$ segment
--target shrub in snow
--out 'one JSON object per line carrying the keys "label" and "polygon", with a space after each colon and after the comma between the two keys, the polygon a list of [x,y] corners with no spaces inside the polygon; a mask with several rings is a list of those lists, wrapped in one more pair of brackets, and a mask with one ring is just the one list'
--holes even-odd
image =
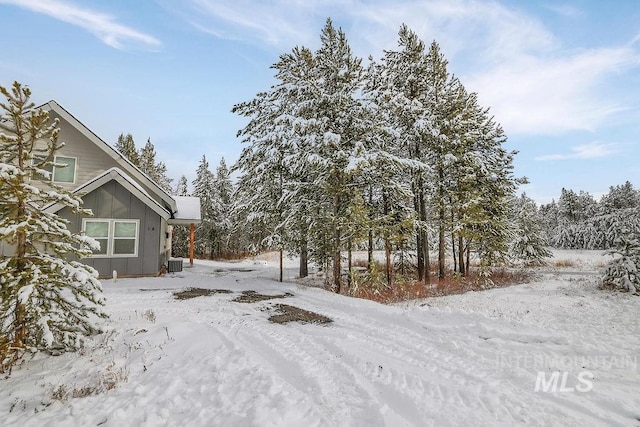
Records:
{"label": "shrub in snow", "polygon": [[635,293],[640,292],[640,272],[638,271],[640,267],[640,243],[635,235],[624,233],[615,240],[615,248],[608,250],[607,253],[613,257],[603,271],[601,282],[602,287],[611,287]]}
{"label": "shrub in snow", "polygon": [[104,304],[101,286],[94,269],[79,262],[77,258],[91,255],[91,248],[98,248],[96,240],[70,233],[65,220],[45,210],[46,206],[55,204],[88,214],[91,211],[82,210],[80,198],[54,184],[50,178],[52,169],[65,166],[54,164],[56,152],[64,145],[57,141],[58,134],[57,121],[51,121],[47,112],[36,108],[30,100],[30,90],[15,82],[10,91],[0,85],[0,91],[7,101],[0,104],[3,113],[0,119],[0,243],[5,248],[0,259],[0,372],[5,372],[19,360],[26,350],[51,349],[68,350],[77,349],[81,344],[83,336],[97,331],[92,324],[96,317],[106,317],[100,306]]}

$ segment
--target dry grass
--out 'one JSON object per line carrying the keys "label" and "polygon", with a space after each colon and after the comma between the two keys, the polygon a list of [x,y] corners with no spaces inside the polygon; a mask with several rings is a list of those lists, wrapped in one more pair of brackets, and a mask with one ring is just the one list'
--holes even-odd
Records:
{"label": "dry grass", "polygon": [[228,261],[239,260],[243,260],[252,257],[252,254],[249,252],[223,252],[225,253],[217,254],[215,257],[216,260],[224,260]]}
{"label": "dry grass", "polygon": [[396,276],[396,282],[390,287],[385,284],[381,284],[378,280],[361,283],[354,291],[348,293],[355,297],[372,300],[385,304],[417,299],[443,296],[481,290],[498,287],[505,287],[529,282],[532,278],[532,272],[525,270],[493,269],[489,281],[485,280],[474,271],[465,277],[450,274],[442,279],[434,279],[428,284]]}
{"label": "dry grass", "polygon": [[559,268],[573,268],[578,267],[578,265],[575,261],[567,259],[561,259],[553,261],[553,266]]}
{"label": "dry grass", "polygon": [[116,368],[115,362],[112,362],[105,370],[96,381],[82,386],[69,386],[62,384],[52,390],[51,399],[64,402],[71,398],[81,398],[105,393],[116,388],[118,384],[128,381],[128,370],[124,368]]}

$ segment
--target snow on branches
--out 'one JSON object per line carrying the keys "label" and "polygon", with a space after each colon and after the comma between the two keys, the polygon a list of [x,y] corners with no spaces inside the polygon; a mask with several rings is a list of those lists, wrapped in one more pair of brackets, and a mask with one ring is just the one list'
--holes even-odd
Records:
{"label": "snow on branches", "polygon": [[97,278],[98,271],[76,260],[89,255],[98,244],[95,240],[69,232],[66,220],[46,210],[47,206],[58,205],[86,214],[91,212],[80,208],[82,199],[56,185],[47,176],[45,168],[62,166],[54,163],[55,154],[64,144],[58,141],[58,122],[49,118],[48,112],[37,108],[30,100],[30,89],[15,82],[10,90],[0,86],[0,93],[7,99],[0,106],[4,111],[0,123],[0,243],[4,249],[0,261],[0,372],[5,372],[20,359],[25,350],[51,349],[72,350],[81,347],[83,336],[97,332],[94,322],[97,318],[106,317],[101,308],[104,303],[101,285]]}

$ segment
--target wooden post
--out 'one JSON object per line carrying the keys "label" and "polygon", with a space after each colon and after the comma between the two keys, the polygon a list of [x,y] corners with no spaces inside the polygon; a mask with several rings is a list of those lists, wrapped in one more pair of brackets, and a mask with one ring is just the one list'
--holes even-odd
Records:
{"label": "wooden post", "polygon": [[195,224],[191,222],[190,227],[190,239],[189,254],[190,266],[193,266],[194,254],[194,246],[195,228]]}

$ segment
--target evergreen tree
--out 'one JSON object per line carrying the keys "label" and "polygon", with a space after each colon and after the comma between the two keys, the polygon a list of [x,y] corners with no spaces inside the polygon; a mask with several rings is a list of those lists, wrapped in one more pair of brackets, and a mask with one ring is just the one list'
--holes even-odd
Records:
{"label": "evergreen tree", "polygon": [[357,97],[364,84],[364,73],[360,59],[353,56],[345,34],[341,29],[335,29],[329,18],[320,34],[321,47],[315,54],[315,65],[312,77],[305,88],[308,92],[307,98],[303,105],[310,114],[300,135],[308,141],[312,152],[322,167],[313,168],[315,185],[324,190],[322,196],[328,207],[325,226],[330,228],[332,265],[332,287],[337,292],[341,291],[341,277],[342,273],[341,252],[348,239],[346,226],[349,222],[349,209],[354,203],[353,185],[357,185],[356,177],[358,161],[366,147],[365,135],[368,129],[364,116],[363,103]]}
{"label": "evergreen tree", "polygon": [[510,256],[515,259],[523,261],[527,265],[537,265],[544,264],[545,259],[552,257],[553,255],[547,248],[548,244],[546,239],[542,222],[535,202],[523,193],[519,198],[514,198],[513,203],[513,214],[515,218],[515,224],[513,236],[510,246]]}
{"label": "evergreen tree", "polygon": [[118,137],[115,148],[134,165],[140,167],[140,155],[136,147],[134,142],[133,137],[130,133],[125,136],[122,132]]}
{"label": "evergreen tree", "polygon": [[200,198],[202,221],[196,228],[195,237],[195,249],[199,254],[213,258],[215,250],[216,234],[216,219],[214,207],[215,190],[214,185],[214,177],[209,168],[209,164],[204,154],[198,166],[196,174],[196,178],[193,182],[193,195]]}
{"label": "evergreen tree", "polygon": [[[404,24],[399,31],[399,51],[387,51],[379,64],[373,64],[369,69],[368,81],[366,91],[376,109],[374,116],[384,123],[381,127],[383,131],[380,140],[384,152],[390,154],[381,158],[381,171],[395,165],[400,167],[373,181],[386,186],[395,185],[395,189],[389,186],[387,194],[401,194],[409,192],[409,200],[414,201],[418,279],[429,281],[429,245],[428,232],[430,221],[428,206],[428,188],[427,181],[432,169],[427,160],[427,142],[432,132],[433,110],[424,107],[430,103],[431,87],[428,77],[431,67],[426,57],[424,43]],[[376,192],[372,186],[370,190],[370,201],[374,202]],[[398,185],[404,189],[399,193]]]}
{"label": "evergreen tree", "polygon": [[[249,123],[237,135],[243,137],[242,142],[247,144],[233,168],[241,173],[233,198],[233,216],[238,219],[237,226],[243,225],[244,236],[248,236],[248,250],[253,252],[263,248],[277,248],[280,252],[280,281],[283,281],[282,253],[290,241],[290,233],[283,221],[291,211],[289,201],[285,199],[284,187],[291,178],[284,163],[284,158],[293,154],[292,144],[293,138],[293,129],[284,118],[293,115],[289,109],[294,109],[293,96],[289,93],[286,85],[282,84],[267,92],[261,92],[253,100],[235,105],[232,111],[249,118]],[[294,60],[294,55],[283,55],[280,62]],[[306,50],[294,49],[294,53],[306,54]]]}
{"label": "evergreen tree", "polygon": [[[190,231],[188,226],[182,225],[174,225],[172,233],[172,256],[177,257],[189,257],[189,237]],[[182,174],[173,193],[178,196],[189,196],[187,177]]]}
{"label": "evergreen tree", "polygon": [[82,202],[80,198],[54,184],[47,169],[64,166],[54,164],[55,153],[65,144],[58,142],[58,121],[51,122],[47,111],[35,109],[30,99],[30,89],[15,82],[10,90],[0,86],[0,91],[7,101],[0,104],[3,111],[0,127],[0,174],[2,178],[0,190],[0,242],[12,247],[12,253],[0,259],[0,371],[4,372],[17,362],[25,349],[42,349],[56,347],[67,350],[77,349],[81,345],[83,336],[97,332],[93,322],[96,317],[106,317],[99,306],[104,305],[97,270],[72,259],[91,255],[100,245],[95,240],[68,232],[66,220],[43,209],[47,205],[60,204],[77,212],[91,213],[80,208]]}
{"label": "evergreen tree", "polygon": [[616,210],[620,209],[635,208],[640,207],[640,192],[632,187],[634,186],[627,180],[625,184],[609,188],[609,193],[603,196],[600,202],[605,213],[611,213]]}
{"label": "evergreen tree", "polygon": [[233,192],[233,185],[230,178],[230,172],[223,157],[219,165],[216,170],[216,174],[213,182],[214,190],[214,197],[212,201],[213,205],[213,214],[215,219],[217,240],[216,241],[216,254],[222,254],[229,251],[229,241],[232,228],[231,200]]}
{"label": "evergreen tree", "polygon": [[615,242],[614,247],[606,252],[613,257],[602,272],[601,285],[605,287],[611,287],[634,293],[640,292],[640,243],[637,237],[637,233],[631,233],[626,230],[623,230],[620,237]]}
{"label": "evergreen tree", "polygon": [[188,188],[188,181],[185,175],[183,173],[180,178],[178,182],[174,191],[174,194],[178,196],[187,196],[189,195]]}
{"label": "evergreen tree", "polygon": [[168,178],[166,165],[161,161],[156,164],[156,154],[154,145],[150,142],[150,137],[147,142],[140,152],[139,159],[139,168],[151,179],[163,189],[168,192],[171,192],[171,185],[172,179]]}
{"label": "evergreen tree", "polygon": [[[434,225],[437,230],[438,252],[438,275],[441,279],[445,273],[446,248],[450,245],[453,252],[454,269],[465,275],[469,261],[469,253],[473,248],[487,266],[506,254],[509,235],[509,202],[519,181],[512,176],[514,152],[509,152],[501,148],[506,139],[501,128],[489,114],[488,109],[479,107],[476,94],[467,92],[459,80],[448,73],[446,60],[437,43],[433,42],[427,49],[414,33],[403,25],[399,34],[400,51],[387,51],[380,64],[372,65],[367,91],[378,110],[390,127],[389,133],[397,148],[386,151],[394,154],[410,175],[417,229],[416,238],[418,278],[428,280],[429,248],[428,229]],[[402,180],[402,173],[396,173],[395,179]]]}
{"label": "evergreen tree", "polygon": [[[341,287],[341,251],[349,239],[347,228],[350,208],[354,206],[357,182],[355,178],[360,152],[364,151],[364,135],[368,129],[363,117],[364,106],[357,96],[363,84],[364,75],[360,60],[353,56],[343,32],[334,28],[329,19],[321,33],[321,48],[315,53],[305,48],[294,48],[290,54],[282,55],[274,66],[279,83],[269,91],[259,94],[253,101],[236,105],[233,111],[251,118],[250,122],[240,133],[251,146],[245,149],[236,167],[245,171],[239,182],[240,208],[256,212],[245,217],[266,222],[270,242],[282,248],[297,245],[301,250],[308,247],[311,257],[321,266],[330,265],[333,288],[339,292]],[[259,205],[262,209],[260,215],[255,211]],[[250,196],[247,190],[258,193]]]}

